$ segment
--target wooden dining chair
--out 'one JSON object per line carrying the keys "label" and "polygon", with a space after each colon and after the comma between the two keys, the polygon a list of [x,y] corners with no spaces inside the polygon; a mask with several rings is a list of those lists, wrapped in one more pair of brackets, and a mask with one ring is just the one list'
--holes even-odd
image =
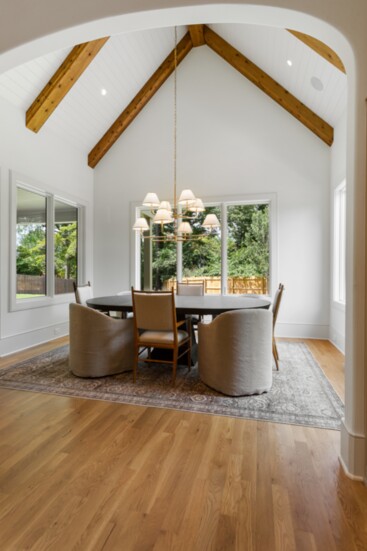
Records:
{"label": "wooden dining chair", "polygon": [[90,281],[83,285],[79,285],[74,281],[73,280],[73,284],[75,296],[75,300],[77,304],[81,304],[85,306],[86,306],[86,301],[91,298],[93,298],[93,292],[92,287]]}
{"label": "wooden dining chair", "polygon": [[[184,282],[177,282],[177,296],[204,296],[204,281],[192,283]],[[197,324],[202,321],[203,317],[202,315],[197,315],[193,314],[195,315],[190,315],[192,325],[196,328]]]}
{"label": "wooden dining chair", "polygon": [[281,282],[274,296],[272,305],[273,319],[273,326],[272,349],[277,371],[279,369],[279,356],[275,338],[274,333],[275,335],[275,327],[277,319],[281,301],[284,289],[284,286]]}
{"label": "wooden dining chair", "polygon": [[[176,314],[174,291],[160,292],[137,291],[132,288],[132,297],[134,318],[134,346],[135,350],[133,378],[134,382],[136,382],[138,364],[140,355],[146,350],[148,355],[142,359],[146,362],[163,363],[172,364],[172,384],[175,384],[178,359],[187,354],[189,371],[191,368],[191,331],[189,326],[187,331],[178,328],[188,323],[186,319],[177,323]],[[153,358],[152,353],[154,349],[172,350],[172,359],[167,359]]]}

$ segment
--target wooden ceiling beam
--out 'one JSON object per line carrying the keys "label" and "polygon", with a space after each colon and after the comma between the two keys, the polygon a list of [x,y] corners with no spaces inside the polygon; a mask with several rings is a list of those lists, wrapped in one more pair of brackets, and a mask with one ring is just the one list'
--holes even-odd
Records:
{"label": "wooden ceiling beam", "polygon": [[204,26],[205,25],[202,24],[198,25],[189,25],[188,28],[192,42],[194,47],[198,47],[204,45],[205,45],[204,30]]}
{"label": "wooden ceiling beam", "polygon": [[[175,67],[175,48],[167,57],[149,79],[100,140],[88,155],[88,165],[93,169],[112,146],[154,95],[173,72]],[[186,57],[193,47],[189,32],[188,31],[177,45],[177,65]]]}
{"label": "wooden ceiling beam", "polygon": [[321,139],[329,146],[333,143],[333,128],[325,121],[307,107],[272,78],[227,42],[208,27],[204,25],[204,35],[206,44],[232,66],[286,110],[296,118]]}
{"label": "wooden ceiling beam", "polygon": [[26,113],[26,124],[27,128],[37,133],[57,107],[107,41],[109,37],[103,38],[77,45],[73,49],[29,108]]}
{"label": "wooden ceiling beam", "polygon": [[346,74],[346,71],[343,63],[339,57],[334,50],[321,41],[309,35],[294,30],[288,29],[286,30],[305,44],[341,71]]}

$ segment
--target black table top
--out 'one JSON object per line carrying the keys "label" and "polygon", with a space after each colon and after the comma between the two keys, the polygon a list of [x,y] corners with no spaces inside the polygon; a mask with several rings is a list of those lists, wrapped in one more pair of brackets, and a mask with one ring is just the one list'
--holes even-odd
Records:
{"label": "black table top", "polygon": [[[216,295],[194,296],[185,296],[175,295],[175,300],[176,310],[178,314],[199,314],[204,315],[206,314],[215,315],[232,310],[257,308],[268,309],[272,301],[261,297],[238,295]],[[132,298],[130,294],[117,295],[94,298],[87,300],[87,305],[92,308],[105,311],[123,311],[127,312],[132,311]]]}

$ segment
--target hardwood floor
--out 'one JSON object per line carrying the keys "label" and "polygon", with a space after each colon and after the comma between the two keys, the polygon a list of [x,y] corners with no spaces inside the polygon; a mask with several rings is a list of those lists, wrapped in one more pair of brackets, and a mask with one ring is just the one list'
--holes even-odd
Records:
{"label": "hardwood floor", "polygon": [[[167,551],[246,550],[348,551],[367,549],[367,489],[362,483],[350,481],[343,473],[338,461],[340,433],[334,431],[221,417],[0,389],[0,551],[39,550]],[[343,356],[325,341],[308,341],[312,351],[343,395]],[[0,368],[56,345],[51,343],[1,360]]]}

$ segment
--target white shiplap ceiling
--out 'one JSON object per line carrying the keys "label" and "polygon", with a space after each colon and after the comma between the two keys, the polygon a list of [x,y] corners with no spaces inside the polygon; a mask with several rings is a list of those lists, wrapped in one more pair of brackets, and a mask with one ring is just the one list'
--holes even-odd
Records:
{"label": "white shiplap ceiling", "polygon": [[[164,28],[112,36],[39,132],[53,132],[62,139],[72,144],[86,154],[91,150],[174,47],[174,28]],[[210,25],[210,27],[295,96],[308,107],[332,126],[336,124],[346,107],[347,87],[347,76],[340,71],[284,29],[250,25],[228,24]],[[72,48],[48,54],[0,75],[0,96],[25,112],[49,80]],[[318,91],[310,83],[315,76],[323,85],[323,91]],[[178,40],[186,33],[186,27],[179,27]],[[107,89],[107,95],[101,95],[102,88]],[[287,59],[292,61],[291,68],[287,63]]]}

